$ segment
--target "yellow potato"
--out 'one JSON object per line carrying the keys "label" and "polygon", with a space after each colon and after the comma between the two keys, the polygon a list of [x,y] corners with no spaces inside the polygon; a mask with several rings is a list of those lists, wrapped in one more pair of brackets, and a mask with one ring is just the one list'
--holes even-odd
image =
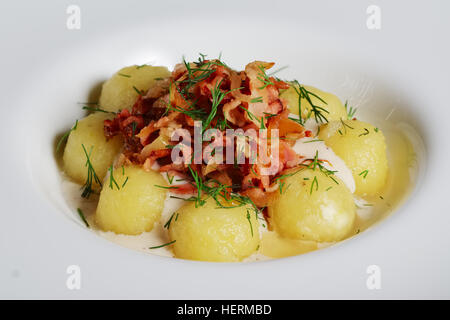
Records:
{"label": "yellow potato", "polygon": [[160,219],[163,208],[167,190],[156,186],[166,186],[165,180],[158,172],[152,171],[148,172],[138,167],[131,166],[129,167],[119,167],[113,170],[113,177],[117,184],[110,185],[111,180],[111,176],[102,188],[95,218],[96,223],[103,231],[111,231],[122,234],[135,235],[152,230],[154,223]]}
{"label": "yellow potato", "polygon": [[320,130],[319,136],[346,164],[352,172],[356,187],[355,193],[362,196],[375,194],[382,190],[386,182],[388,172],[388,168],[385,139],[382,131],[370,124],[356,120],[347,120],[342,122],[340,121],[332,122],[322,126]]}
{"label": "yellow potato", "polygon": [[154,85],[158,78],[166,78],[171,74],[166,67],[148,66],[135,66],[124,67],[120,70],[107,81],[103,85],[99,102],[100,107],[108,111],[116,111],[132,107],[139,96],[134,87],[139,90],[145,92],[152,86]]}
{"label": "yellow potato", "polygon": [[[302,85],[306,90],[312,93],[308,95],[311,101],[315,106],[323,108],[329,112],[321,111],[324,117],[329,121],[344,119],[347,119],[347,112],[345,107],[337,96],[331,93],[325,92],[311,86]],[[289,111],[294,114],[299,115],[299,95],[295,89],[299,90],[297,85],[292,84],[290,88],[281,93],[280,97],[285,99],[288,104]],[[311,113],[311,105],[306,98],[302,97],[301,102],[301,115],[302,119],[308,118],[308,116],[314,119],[314,113]],[[319,96],[319,99],[313,95]]]}
{"label": "yellow potato", "polygon": [[283,237],[292,239],[311,240],[321,242],[331,242],[341,240],[347,236],[351,230],[353,226],[355,218],[355,205],[352,195],[344,183],[334,176],[333,177],[338,183],[338,184],[317,168],[315,170],[309,169],[297,169],[296,173],[285,179],[284,189],[268,208],[270,218],[275,230]]}
{"label": "yellow potato", "polygon": [[186,259],[206,261],[227,262],[232,262],[239,261],[249,256],[256,251],[260,243],[259,224],[254,211],[250,207],[227,208],[218,208],[214,200],[210,198],[205,205],[195,208],[194,202],[187,204],[178,210],[171,222],[169,229],[169,234],[171,241],[176,241],[173,245],[173,250],[176,257]]}
{"label": "yellow potato", "polygon": [[[88,168],[86,165],[87,158],[82,146],[84,146],[88,154],[90,153],[89,158],[97,176],[102,181],[106,174],[108,167],[113,163],[114,159],[119,152],[122,146],[122,139],[117,136],[107,141],[104,135],[103,124],[104,120],[112,117],[107,114],[98,112],[89,115],[78,122],[76,129],[72,130],[68,138],[63,157],[63,165],[65,173],[78,183],[82,184],[85,183],[88,173]],[[93,187],[100,187],[96,184],[93,184]]]}

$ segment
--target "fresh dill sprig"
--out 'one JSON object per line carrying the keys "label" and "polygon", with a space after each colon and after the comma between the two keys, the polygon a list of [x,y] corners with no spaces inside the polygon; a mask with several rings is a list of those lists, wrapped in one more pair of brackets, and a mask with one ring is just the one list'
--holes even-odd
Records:
{"label": "fresh dill sprig", "polygon": [[347,120],[349,120],[353,119],[357,110],[357,108],[352,107],[348,106],[348,101],[346,101],[344,107],[345,105],[345,107],[347,114]]}
{"label": "fresh dill sprig", "polygon": [[98,104],[94,104],[96,105],[96,107],[92,107],[87,105],[83,106],[82,109],[85,110],[93,112],[97,112],[108,113],[116,115],[117,113],[118,112],[109,111],[102,109]]}
{"label": "fresh dill sprig", "polygon": [[126,177],[125,181],[124,182],[121,187],[122,188],[124,188],[126,184],[128,181],[129,177]]}
{"label": "fresh dill sprig", "polygon": [[363,135],[368,135],[369,134],[369,130],[366,128],[364,128],[364,132],[358,135],[358,137],[365,136]]}
{"label": "fresh dill sprig", "polygon": [[267,119],[269,119],[273,117],[277,116],[277,114],[275,114],[264,112],[266,120]]}
{"label": "fresh dill sprig", "polygon": [[80,208],[77,208],[77,211],[80,217],[88,229],[89,227],[90,229],[89,223],[87,221],[83,212]]}
{"label": "fresh dill sprig", "polygon": [[116,186],[117,190],[120,190],[120,188],[118,184],[113,175],[113,171],[114,171],[113,165],[112,165],[108,168],[109,174],[109,186],[113,191],[114,189],[114,185]]}
{"label": "fresh dill sprig", "polygon": [[275,85],[275,84],[266,73],[265,67],[261,64],[257,66],[260,71],[258,72],[257,79],[261,81],[263,84],[262,86],[257,89],[261,90],[264,89],[268,86],[271,85]]}
{"label": "fresh dill sprig", "polygon": [[[342,125],[341,127],[345,128],[344,129],[344,133],[347,134],[347,128],[350,129],[352,129],[353,131],[354,127],[352,127],[346,123],[345,122],[341,117],[340,121]],[[339,129],[338,132],[341,134],[339,135],[343,135],[342,131]]]}
{"label": "fresh dill sprig", "polygon": [[220,87],[222,83],[222,79],[220,82],[216,83],[216,84],[211,92],[212,98],[212,102],[211,111],[207,117],[203,125],[203,133],[210,125],[217,113],[218,106],[219,106],[221,102],[229,91],[225,92],[223,92],[220,88]]}
{"label": "fresh dill sprig", "polygon": [[86,166],[88,171],[87,173],[87,177],[85,183],[82,188],[83,188],[82,197],[85,198],[89,198],[89,197],[94,190],[93,189],[93,184],[95,181],[98,185],[102,186],[101,182],[95,171],[94,167],[92,165],[90,158],[90,156],[92,152],[93,147],[92,146],[88,154],[87,150],[84,145],[85,144],[81,144],[82,147],[86,157],[86,161],[85,166]]}
{"label": "fresh dill sprig", "polygon": [[170,176],[168,172],[166,172],[166,176],[169,183],[170,184],[172,184],[174,179],[174,175]]}
{"label": "fresh dill sprig", "polygon": [[286,191],[289,186],[289,185],[283,190],[285,183],[283,180],[294,175],[303,170],[304,170],[304,168],[300,168],[300,169],[290,173],[280,175],[274,179],[274,182],[278,182],[279,186],[279,193],[282,194],[283,194],[284,191]]}
{"label": "fresh dill sprig", "polygon": [[175,240],[172,241],[158,246],[149,247],[149,249],[156,249],[161,248],[167,246],[169,246],[175,243],[177,241]]}
{"label": "fresh dill sprig", "polygon": [[182,113],[186,115],[195,120],[204,120],[204,119],[207,114],[205,110],[201,109],[197,109],[193,106],[195,105],[191,105],[189,109],[185,109],[181,108],[182,107],[168,105],[166,109]]}
{"label": "fresh dill sprig", "polygon": [[318,187],[319,187],[317,178],[315,175],[314,178],[311,184],[310,193],[311,196],[313,191],[314,185],[316,186],[316,191],[318,191]]}
{"label": "fresh dill sprig", "polygon": [[178,217],[178,213],[174,212],[169,219],[164,225],[163,227],[167,229],[169,229],[173,218],[174,218],[174,217],[176,213]]}
{"label": "fresh dill sprig", "polygon": [[183,56],[183,63],[187,71],[187,78],[176,82],[184,87],[180,90],[180,94],[186,98],[189,98],[188,94],[190,89],[198,83],[206,79],[213,73],[216,71],[215,69],[210,67],[214,64],[210,61],[206,62],[205,59],[206,55],[200,54],[199,62],[194,63],[195,67],[186,61]]}
{"label": "fresh dill sprig", "polygon": [[362,171],[360,174],[359,172],[359,176],[363,176],[364,179],[367,177],[369,170],[366,170]]}
{"label": "fresh dill sprig", "polygon": [[[225,92],[223,92],[220,88],[220,87],[222,83],[222,79],[220,82],[216,84],[216,85],[211,92],[212,98],[212,102],[211,111],[205,121],[205,125],[203,127],[203,131],[204,131],[208,128],[215,117],[216,116],[218,107],[227,94],[235,90],[237,90],[241,89],[241,87],[229,90]],[[225,117],[224,119],[224,123],[220,124],[219,123],[219,127],[223,127],[227,125]]]}
{"label": "fresh dill sprig", "polygon": [[259,103],[263,102],[263,97],[257,97],[252,99],[251,98],[250,103]]}
{"label": "fresh dill sprig", "polygon": [[157,185],[155,184],[154,186],[159,188],[166,189],[179,189],[179,187],[177,186],[165,186]]}
{"label": "fresh dill sprig", "polygon": [[238,107],[245,111],[246,112],[249,119],[249,120],[253,121],[254,120],[258,121],[260,124],[260,129],[266,129],[266,127],[264,123],[264,116],[263,116],[260,118],[259,118],[241,105]]}
{"label": "fresh dill sprig", "polygon": [[339,183],[334,177],[334,176],[337,171],[330,170],[325,167],[322,160],[318,159],[318,152],[317,150],[314,159],[308,159],[312,162],[306,167],[309,169],[315,170],[317,168],[329,178],[334,182],[337,184],[339,184]]}
{"label": "fresh dill sprig", "polygon": [[302,143],[310,143],[324,141],[321,139],[315,139],[313,140],[305,141]]}
{"label": "fresh dill sprig", "polygon": [[252,223],[251,220],[251,216],[249,210],[247,210],[247,214],[246,217],[249,223],[252,237],[254,236]]}
{"label": "fresh dill sprig", "polygon": [[324,123],[328,122],[328,120],[324,113],[329,114],[329,111],[324,108],[317,105],[313,103],[312,98],[313,97],[317,99],[326,105],[328,105],[328,103],[316,94],[308,90],[301,84],[297,80],[293,80],[292,86],[296,92],[298,96],[298,103],[299,119],[294,119],[292,120],[299,122],[302,126],[304,123],[301,117],[302,105],[302,99],[305,99],[309,104],[311,108],[307,118],[313,115],[316,122],[319,123]]}
{"label": "fresh dill sprig", "polygon": [[77,119],[73,127],[61,137],[58,143],[56,148],[56,152],[59,152],[60,149],[63,144],[68,138],[71,132],[75,130],[76,130],[78,124],[78,120]]}
{"label": "fresh dill sprig", "polygon": [[246,206],[250,206],[255,213],[259,213],[259,210],[253,201],[248,197],[229,191],[231,189],[236,186],[225,185],[214,179],[209,179],[208,181],[204,182],[198,173],[189,165],[188,166],[189,170],[194,181],[190,183],[197,189],[197,195],[186,199],[182,198],[183,200],[195,202],[195,207],[203,206],[209,198],[213,199],[218,207],[226,209]]}
{"label": "fresh dill sprig", "polygon": [[137,92],[138,95],[143,95],[144,92],[143,91],[138,89],[137,87],[133,85],[133,89]]}

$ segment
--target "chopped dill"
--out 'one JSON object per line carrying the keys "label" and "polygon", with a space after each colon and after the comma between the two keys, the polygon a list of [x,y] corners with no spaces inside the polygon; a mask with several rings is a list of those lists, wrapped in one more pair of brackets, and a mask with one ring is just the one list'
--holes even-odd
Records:
{"label": "chopped dill", "polygon": [[211,92],[212,98],[212,102],[211,111],[207,117],[203,126],[203,131],[205,131],[210,125],[217,113],[218,108],[220,104],[227,94],[231,92],[231,90],[226,92],[224,92],[220,89],[221,83],[222,85],[222,81],[218,82]]}
{"label": "chopped dill", "polygon": [[265,118],[268,119],[272,118],[273,117],[278,115],[276,114],[275,114],[264,112],[265,116],[266,114]]}
{"label": "chopped dill", "polygon": [[249,211],[247,209],[247,216],[246,216],[249,223],[252,237],[254,236],[252,223],[251,220],[251,216]]}
{"label": "chopped dill", "polygon": [[251,100],[250,99],[250,103],[259,103],[263,102],[263,97],[259,97],[255,98]]}
{"label": "chopped dill", "polygon": [[82,188],[83,189],[81,197],[85,198],[89,198],[89,197],[93,191],[93,187],[92,185],[95,181],[98,185],[102,186],[102,184],[93,167],[90,158],[90,156],[92,152],[93,147],[92,146],[88,154],[87,150],[84,145],[85,144],[81,144],[82,147],[86,157],[86,161],[85,166],[86,166],[88,171],[86,180]]}
{"label": "chopped dill", "polygon": [[359,176],[363,176],[364,180],[366,178],[369,171],[367,170],[362,171],[360,174],[359,172]]}
{"label": "chopped dill", "polygon": [[312,115],[314,115],[314,118],[317,123],[324,123],[328,122],[328,120],[324,113],[329,114],[329,111],[322,107],[318,106],[312,102],[312,97],[314,97],[326,105],[329,104],[316,94],[308,90],[295,79],[292,86],[298,95],[298,103],[299,119],[294,119],[302,125],[303,125],[303,121],[301,118],[301,112],[302,108],[301,103],[302,99],[305,99],[310,105],[311,109],[307,117],[308,119]]}
{"label": "chopped dill", "polygon": [[175,243],[177,241],[175,240],[172,241],[158,246],[149,247],[149,249],[156,249],[161,248],[167,246],[169,246]]}
{"label": "chopped dill", "polygon": [[112,164],[108,169],[109,173],[109,186],[113,191],[114,189],[114,185],[116,186],[117,190],[120,190],[120,188],[117,182],[114,177],[113,173],[114,169]]}
{"label": "chopped dill", "polygon": [[348,106],[348,101],[346,101],[344,107],[345,105],[345,107],[347,114],[347,120],[349,120],[353,119],[357,110],[357,108],[352,107]]}
{"label": "chopped dill", "polygon": [[136,86],[133,85],[133,89],[137,92],[138,95],[143,95],[143,91],[139,90]]}
{"label": "chopped dill", "polygon": [[129,178],[130,177],[126,177],[125,181],[124,182],[121,187],[121,188],[125,188],[124,187],[126,184]]}
{"label": "chopped dill", "polygon": [[80,217],[88,229],[89,227],[90,229],[89,223],[87,221],[83,212],[80,208],[77,208],[77,211]]}
{"label": "chopped dill", "polygon": [[73,127],[61,137],[58,143],[56,148],[56,152],[59,152],[60,149],[63,144],[68,138],[71,132],[75,130],[76,130],[78,124],[78,120],[77,119]]}
{"label": "chopped dill", "polygon": [[[171,228],[170,227],[170,225],[174,216],[175,216],[176,212],[174,212],[169,219],[164,225],[163,227],[167,229]],[[178,212],[177,215],[178,217]]]}
{"label": "chopped dill", "polygon": [[302,143],[308,143],[317,142],[324,141],[321,139],[313,139],[315,140],[305,141]]}
{"label": "chopped dill", "polygon": [[270,78],[266,73],[265,68],[263,65],[259,65],[258,67],[260,71],[259,73],[258,71],[257,79],[261,81],[263,84],[264,85],[258,88],[260,90],[264,89],[268,86],[271,85],[275,85],[273,81],[272,82]]}
{"label": "chopped dill", "polygon": [[131,78],[131,75],[124,74],[122,73],[118,73],[118,75],[123,77],[130,78]]}
{"label": "chopped dill", "polygon": [[168,172],[166,172],[166,176],[169,183],[170,184],[174,183],[173,182],[174,176],[170,176]]}
{"label": "chopped dill", "polygon": [[117,113],[112,111],[108,111],[101,108],[100,107],[97,103],[95,108],[87,105],[82,107],[83,110],[85,110],[93,112],[97,112],[108,113],[116,115]]}
{"label": "chopped dill", "polygon": [[300,168],[300,169],[290,173],[281,175],[275,178],[274,181],[279,183],[279,193],[282,194],[286,191],[289,186],[289,184],[283,191],[284,186],[286,185],[284,181],[280,181],[284,179],[292,176],[303,170],[305,168]]}
{"label": "chopped dill", "polygon": [[364,128],[364,132],[358,135],[358,137],[365,136],[363,135],[368,135],[369,134],[369,130],[366,128]]}
{"label": "chopped dill", "polygon": [[153,185],[156,187],[164,189],[179,189],[179,187],[177,186],[167,186]]}
{"label": "chopped dill", "polygon": [[318,191],[318,187],[319,187],[317,178],[315,175],[314,178],[311,184],[310,193],[311,196],[313,191],[314,186],[316,186],[316,191]]}
{"label": "chopped dill", "polygon": [[266,129],[266,127],[264,123],[264,117],[261,117],[260,119],[257,117],[247,109],[240,105],[239,108],[240,108],[246,112],[249,119],[250,120],[252,121],[255,120],[259,122],[260,122],[260,129]]}
{"label": "chopped dill", "polygon": [[194,181],[190,182],[197,190],[197,195],[186,199],[184,198],[180,198],[186,201],[191,201],[195,203],[195,207],[203,206],[206,202],[207,199],[212,198],[215,202],[218,208],[222,208],[224,209],[241,207],[246,206],[251,206],[253,211],[257,214],[259,210],[252,200],[247,196],[240,195],[231,191],[235,185],[225,185],[214,179],[210,179],[205,183],[197,172],[189,165],[187,166]]}

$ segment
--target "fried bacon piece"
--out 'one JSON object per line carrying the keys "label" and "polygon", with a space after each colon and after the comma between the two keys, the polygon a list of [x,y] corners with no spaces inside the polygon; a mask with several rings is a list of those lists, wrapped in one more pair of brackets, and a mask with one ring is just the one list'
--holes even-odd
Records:
{"label": "fried bacon piece", "polygon": [[[206,60],[202,58],[198,62],[177,64],[170,78],[161,80],[144,95],[140,95],[130,111],[125,109],[118,113],[113,120],[106,120],[104,124],[104,132],[107,139],[116,135],[123,135],[125,143],[120,162],[142,165],[147,171],[158,166],[159,171],[175,176],[184,177],[188,182],[171,189],[173,193],[186,194],[197,192],[192,174],[208,183],[217,183],[223,185],[226,194],[237,193],[250,198],[257,207],[265,207],[278,188],[278,184],[274,178],[281,172],[299,165],[301,159],[292,149],[295,140],[309,134],[299,123],[289,119],[287,105],[285,101],[279,97],[279,90],[289,88],[289,84],[267,75],[266,71],[275,64],[270,62],[256,61],[250,63],[240,72],[231,69],[219,60]],[[175,163],[171,157],[172,148],[178,143],[169,141],[176,129],[181,129],[193,136],[195,121],[202,121],[209,128],[215,128],[224,132],[227,128],[247,130],[252,129],[256,132],[255,141],[247,139],[246,144],[255,143],[259,146],[266,138],[267,149],[264,155],[257,154],[270,160],[270,146],[275,143],[279,145],[278,163],[273,174],[263,174],[264,170],[272,165],[273,159],[266,163],[259,161],[253,163],[249,152],[244,153],[243,163],[225,164],[212,162],[199,164]],[[194,154],[193,145],[186,144],[180,151],[186,160]],[[223,146],[229,146],[234,138],[223,134]],[[268,129],[266,137],[260,136],[258,129]],[[238,151],[236,145],[233,151],[237,161]],[[271,135],[272,130],[278,130],[278,137]],[[203,142],[203,149],[209,144]]]}

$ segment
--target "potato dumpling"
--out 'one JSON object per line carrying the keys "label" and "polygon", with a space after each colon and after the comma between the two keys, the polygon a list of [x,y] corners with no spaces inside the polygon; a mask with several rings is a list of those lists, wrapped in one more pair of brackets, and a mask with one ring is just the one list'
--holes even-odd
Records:
{"label": "potato dumpling", "polygon": [[204,205],[196,208],[194,203],[187,204],[178,210],[171,222],[169,229],[169,234],[171,241],[176,241],[173,245],[173,250],[176,257],[186,259],[206,261],[227,262],[232,262],[239,261],[249,256],[257,250],[260,242],[259,223],[255,213],[250,207],[218,208],[215,200],[209,198]]}
{"label": "potato dumpling", "polygon": [[311,240],[321,242],[332,242],[341,240],[347,236],[352,229],[356,215],[356,209],[352,195],[343,182],[333,175],[338,184],[318,168],[314,170],[304,168],[284,180],[285,184],[284,191],[280,194],[277,197],[269,207],[269,215],[275,230],[283,237],[292,239]]}
{"label": "potato dumpling", "polygon": [[352,172],[356,188],[355,193],[361,196],[369,195],[373,195],[380,191],[384,186],[386,182],[388,173],[388,164],[387,160],[385,139],[383,133],[377,128],[368,123],[356,120],[341,121],[331,122],[321,127],[319,136],[346,164]]}
{"label": "potato dumpling", "polygon": [[[86,165],[87,157],[82,145],[84,146],[89,156],[90,161],[100,181],[104,179],[108,167],[113,163],[114,159],[119,152],[122,146],[122,141],[120,137],[114,137],[108,141],[104,135],[103,124],[104,120],[110,118],[108,114],[98,112],[89,115],[78,122],[75,129],[72,130],[68,138],[63,157],[63,165],[65,173],[75,181],[81,184],[85,183],[88,173],[88,169]],[[100,186],[92,184],[94,188]]]}
{"label": "potato dumpling", "polygon": [[[338,120],[347,118],[347,112],[345,107],[337,96],[331,93],[325,92],[311,86],[302,85],[306,90],[312,93],[309,96],[313,104],[318,107],[324,108],[327,112],[322,111],[323,116],[329,121]],[[280,96],[286,100],[288,104],[289,111],[294,114],[299,115],[299,96],[293,84],[290,88],[284,91]],[[301,118],[306,119],[309,114],[311,118],[314,118],[314,114],[310,113],[311,109],[311,105],[304,96],[301,100]],[[319,96],[319,99],[313,95]]]}
{"label": "potato dumpling", "polygon": [[116,112],[123,109],[130,108],[133,106],[138,97],[136,89],[140,91],[146,92],[150,87],[154,85],[158,78],[166,78],[171,74],[166,67],[150,66],[146,65],[142,66],[137,66],[135,65],[123,68],[116,73],[107,81],[103,85],[99,102],[99,104],[103,109]]}
{"label": "potato dumpling", "polygon": [[111,231],[122,234],[135,235],[152,230],[154,223],[160,219],[163,210],[167,190],[158,186],[166,186],[165,180],[158,172],[152,171],[146,171],[138,167],[132,166],[128,167],[119,167],[113,170],[113,177],[117,184],[112,181],[110,176],[108,180],[104,185],[101,192],[95,218],[96,223],[103,231]]}

